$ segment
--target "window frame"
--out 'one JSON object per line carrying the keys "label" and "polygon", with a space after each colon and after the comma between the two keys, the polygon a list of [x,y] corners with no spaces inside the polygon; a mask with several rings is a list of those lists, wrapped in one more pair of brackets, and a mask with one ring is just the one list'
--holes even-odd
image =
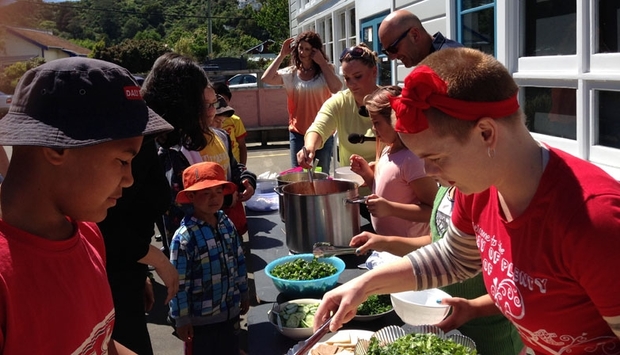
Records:
{"label": "window frame", "polygon": [[497,26],[497,22],[498,17],[497,10],[497,0],[492,0],[491,3],[477,6],[467,9],[463,10],[463,5],[462,7],[463,0],[456,0],[456,17],[456,38],[459,43],[463,43],[463,16],[491,8],[493,8],[493,24],[494,40],[493,47],[494,51],[493,56],[497,58],[497,33],[498,35]]}
{"label": "window frame", "polygon": [[[558,87],[577,89],[576,116],[576,141],[532,132],[532,136],[536,139],[598,165],[617,179],[620,179],[620,161],[618,157],[620,149],[598,145],[598,111],[599,107],[597,91],[620,91],[620,53],[596,53],[597,42],[596,31],[598,27],[598,14],[599,0],[587,1],[576,0],[576,54],[532,57],[524,57],[524,33],[527,22],[525,15],[525,2],[510,6],[501,6],[505,18],[510,11],[519,11],[519,20],[513,25],[506,25],[506,39],[515,39],[513,46],[505,49],[505,53],[515,52],[516,61],[513,68],[507,65],[519,87],[532,86],[549,88]],[[522,103],[525,96],[520,93],[519,98]],[[508,34],[512,29],[518,36]],[[510,64],[510,58],[505,58]]]}

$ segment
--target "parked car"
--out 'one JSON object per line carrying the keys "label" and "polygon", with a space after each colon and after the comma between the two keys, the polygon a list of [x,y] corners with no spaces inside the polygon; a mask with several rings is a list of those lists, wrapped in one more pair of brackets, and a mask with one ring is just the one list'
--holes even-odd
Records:
{"label": "parked car", "polygon": [[133,75],[134,79],[135,79],[139,86],[142,86],[144,82],[145,78],[143,76],[137,75]]}
{"label": "parked car", "polygon": [[257,87],[257,73],[247,73],[245,74],[238,74],[231,77],[227,82],[228,86],[231,88],[253,88]]}
{"label": "parked car", "polygon": [[2,92],[0,92],[0,117],[4,116],[9,110],[12,100],[12,95],[9,95]]}

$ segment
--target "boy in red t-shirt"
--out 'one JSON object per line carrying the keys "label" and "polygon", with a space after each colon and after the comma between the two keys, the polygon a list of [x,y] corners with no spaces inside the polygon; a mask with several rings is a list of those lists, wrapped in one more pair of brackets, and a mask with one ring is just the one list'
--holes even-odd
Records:
{"label": "boy in red t-shirt", "polygon": [[132,185],[131,161],[140,149],[144,136],[162,133],[173,129],[168,123],[149,109],[141,97],[139,87],[126,69],[104,61],[82,58],[68,58],[55,60],[26,72],[19,82],[10,111],[0,122],[0,145],[13,146],[12,158],[5,179],[0,188],[0,205],[2,213],[0,226],[0,354],[128,354],[132,352],[110,340],[115,317],[114,308],[105,270],[105,251],[101,234],[95,223],[105,219],[107,209],[115,205],[125,188]]}

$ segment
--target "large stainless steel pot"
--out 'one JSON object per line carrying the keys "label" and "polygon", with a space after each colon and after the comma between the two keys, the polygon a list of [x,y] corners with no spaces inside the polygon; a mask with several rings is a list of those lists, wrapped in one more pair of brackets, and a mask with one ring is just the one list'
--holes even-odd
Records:
{"label": "large stainless steel pot", "polygon": [[287,246],[292,253],[310,253],[315,242],[328,242],[335,246],[348,246],[351,238],[360,232],[360,221],[359,206],[355,200],[358,196],[358,185],[353,182],[341,180],[317,180],[313,183],[306,181],[297,182],[277,187],[276,192],[282,196],[284,200],[285,229]]}
{"label": "large stainless steel pot", "polygon": [[[305,181],[309,181],[309,174],[306,172],[294,172],[281,175],[277,176],[277,186],[283,186],[295,182]],[[281,193],[279,199],[279,213],[282,221],[285,222],[285,217],[284,212],[286,208],[284,199]],[[330,176],[328,174],[320,172],[313,172],[313,180],[323,180],[328,178]]]}

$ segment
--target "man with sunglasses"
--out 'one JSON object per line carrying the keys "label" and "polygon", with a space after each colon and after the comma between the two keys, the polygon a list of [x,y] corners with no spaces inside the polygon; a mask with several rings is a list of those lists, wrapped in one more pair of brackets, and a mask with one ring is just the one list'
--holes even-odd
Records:
{"label": "man with sunglasses", "polygon": [[431,36],[426,30],[417,16],[406,10],[397,10],[386,17],[381,23],[378,35],[383,47],[382,51],[391,60],[398,59],[408,68],[412,67],[416,65],[430,54],[440,49],[456,47],[463,47],[460,43],[446,38],[439,32]]}

